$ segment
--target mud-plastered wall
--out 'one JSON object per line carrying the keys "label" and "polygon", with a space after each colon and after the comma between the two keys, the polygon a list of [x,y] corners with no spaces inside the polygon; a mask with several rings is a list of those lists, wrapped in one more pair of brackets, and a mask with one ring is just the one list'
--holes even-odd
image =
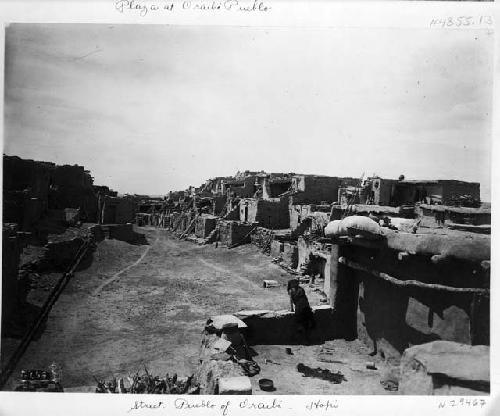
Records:
{"label": "mud-plastered wall", "polygon": [[[365,266],[374,273],[353,269],[342,264],[337,265],[335,281],[331,282],[334,295],[333,306],[336,312],[335,323],[341,322],[344,327],[343,331],[347,336],[354,335],[362,340],[375,351],[386,358],[398,360],[405,349],[412,345],[417,345],[436,340],[445,340],[468,344],[489,344],[489,295],[433,289],[431,285],[436,284],[454,288],[479,288],[487,289],[489,285],[489,271],[482,268],[479,264],[463,260],[455,259],[435,264],[430,256],[418,255],[408,255],[400,256],[397,251],[388,249],[374,249],[350,245],[338,246],[338,255]],[[400,286],[376,276],[378,271],[402,281],[412,280],[423,283],[422,287],[412,286]]]}

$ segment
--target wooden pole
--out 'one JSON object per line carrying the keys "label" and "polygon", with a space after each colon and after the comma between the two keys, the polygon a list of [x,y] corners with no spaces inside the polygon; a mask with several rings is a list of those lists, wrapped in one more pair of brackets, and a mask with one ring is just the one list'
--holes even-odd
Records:
{"label": "wooden pole", "polygon": [[328,278],[328,284],[325,284],[325,292],[328,296],[330,306],[335,307],[336,295],[337,295],[339,267],[339,245],[335,244],[331,247],[330,262],[330,266],[329,275],[325,277],[325,283]]}
{"label": "wooden pole", "polygon": [[401,280],[384,273],[373,270],[365,266],[347,259],[344,257],[339,257],[338,262],[356,270],[362,271],[401,287],[414,287],[422,289],[427,289],[436,290],[454,293],[463,293],[480,294],[489,296],[489,289],[475,288],[460,288],[437,284],[424,283],[416,280]]}

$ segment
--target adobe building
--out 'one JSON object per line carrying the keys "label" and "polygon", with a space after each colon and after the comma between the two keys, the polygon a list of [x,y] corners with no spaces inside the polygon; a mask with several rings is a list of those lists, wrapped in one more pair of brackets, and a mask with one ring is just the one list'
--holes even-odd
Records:
{"label": "adobe building", "polygon": [[195,233],[196,237],[201,238],[207,238],[213,230],[215,230],[217,223],[217,217],[209,214],[202,214],[196,218],[194,234]]}
{"label": "adobe building", "polygon": [[296,204],[288,206],[290,219],[290,229],[294,232],[299,232],[300,235],[304,231],[297,231],[301,228],[310,226],[310,224],[305,224],[306,220],[312,215],[315,215],[315,213],[325,213],[328,218],[330,217],[331,205],[328,204],[324,205],[315,205],[317,204],[303,205]]}
{"label": "adobe building", "polygon": [[252,231],[255,227],[254,225],[242,223],[238,221],[226,220],[220,220],[218,226],[219,236],[219,240],[222,245],[228,247],[245,243],[249,243],[251,240],[250,236]]}
{"label": "adobe building", "polygon": [[100,196],[99,201],[100,211],[99,224],[125,224],[134,222],[135,216],[136,205],[132,197],[115,197],[104,195],[106,196]]}
{"label": "adobe building", "polygon": [[409,234],[385,229],[378,240],[373,240],[360,237],[332,237],[330,241],[331,246],[329,282],[328,286],[330,303],[335,311],[335,321],[343,323],[343,335],[348,338],[359,338],[372,347],[374,352],[387,359],[399,360],[404,350],[410,346],[437,340],[452,341],[472,345],[489,345],[489,316],[490,240],[488,236],[471,236],[467,238],[453,234]]}
{"label": "adobe building", "polygon": [[270,200],[286,196],[292,191],[293,174],[275,174],[263,178],[262,183],[262,198],[265,200]]}
{"label": "adobe building", "polygon": [[79,208],[83,219],[89,222],[95,222],[97,215],[97,199],[93,187],[93,179],[89,171],[85,170],[83,166],[74,165],[72,166],[68,165],[56,166],[53,171],[49,191],[49,208],[59,209],[72,208]]}
{"label": "adobe building", "polygon": [[339,195],[338,200],[341,205],[354,204],[365,204],[385,206],[398,206],[418,203],[435,204],[455,206],[465,206],[478,207],[480,203],[480,184],[476,183],[454,180],[400,180],[381,178],[376,176],[366,178],[360,185],[359,179],[357,185],[352,183],[339,189]]}
{"label": "adobe building", "polygon": [[3,221],[17,223],[21,229],[27,231],[34,230],[41,219],[50,215],[56,218],[65,219],[64,209],[79,209],[81,220],[96,223],[98,214],[97,199],[93,186],[93,179],[88,171],[81,166],[75,165],[58,166],[53,163],[22,159],[16,156],[3,156]]}
{"label": "adobe building", "polygon": [[347,178],[311,175],[295,175],[292,180],[291,187],[292,193],[291,204],[330,204],[338,201],[338,194],[339,188],[347,183],[356,183],[357,179],[353,178]]}
{"label": "adobe building", "polygon": [[238,179],[226,180],[222,181],[222,193],[231,197],[250,198],[254,196],[256,190],[255,181],[255,176],[246,176]]}
{"label": "adobe building", "polygon": [[248,223],[257,224],[261,227],[272,229],[282,229],[289,228],[290,220],[288,206],[288,199],[284,198],[268,200],[253,198],[247,198],[241,200],[239,204],[239,219],[241,222]]}
{"label": "adobe building", "polygon": [[[491,225],[491,208],[482,206],[478,208],[467,207],[445,206],[441,205],[419,204],[418,209],[419,213],[427,222],[432,221],[437,217],[435,216],[441,214],[443,225],[445,224],[449,227],[459,224],[464,225],[478,226]],[[466,227],[465,230],[473,230],[475,227]]]}
{"label": "adobe building", "polygon": [[415,181],[409,181],[403,180],[395,182],[392,195],[391,204],[395,206],[407,203],[423,202],[430,203],[435,202],[444,205],[461,205],[461,199],[467,195],[473,206],[479,206],[480,198],[480,184],[478,183],[453,180]]}

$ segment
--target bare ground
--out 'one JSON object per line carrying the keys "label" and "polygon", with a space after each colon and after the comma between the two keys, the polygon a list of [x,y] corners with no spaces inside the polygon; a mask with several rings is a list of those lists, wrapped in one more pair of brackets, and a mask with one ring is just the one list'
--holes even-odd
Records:
{"label": "bare ground", "polygon": [[[5,388],[14,389],[19,371],[25,368],[45,368],[55,360],[63,369],[63,386],[74,391],[87,391],[90,386],[95,386],[94,377],[109,379],[114,376],[122,377],[146,367],[156,375],[175,372],[182,376],[193,373],[197,365],[202,330],[208,316],[246,309],[286,309],[289,305],[286,288],[262,289],[262,279],[275,279],[284,285],[290,276],[255,247],[248,245],[229,250],[212,246],[200,246],[173,238],[168,231],[142,227],[139,231],[146,234],[148,245],[134,245],[115,240],[106,240],[98,244],[89,267],[75,274],[51,311],[45,330],[39,339],[31,344]],[[352,364],[339,368],[349,381],[338,386],[319,379],[304,378],[296,370],[297,363],[302,362],[312,367],[333,368],[331,364],[314,361],[318,346],[306,347],[293,347],[296,353],[292,357],[284,354],[285,346],[257,346],[257,360],[262,368],[262,374],[254,378],[255,392],[259,392],[256,379],[268,376],[275,380],[282,379],[280,390],[274,393],[291,394],[371,394],[384,393],[373,370],[360,370],[362,363],[371,359],[361,345],[347,344],[343,348]],[[319,294],[309,291],[308,295],[312,305],[319,303]],[[264,358],[271,358],[282,365],[264,364]],[[352,370],[353,362],[358,370]]]}
{"label": "bare ground", "polygon": [[[397,394],[384,389],[380,382],[382,379],[393,378],[389,368],[380,359],[369,356],[369,349],[358,340],[350,341],[336,340],[328,343],[335,346],[334,362],[325,362],[318,360],[318,354],[322,347],[318,346],[288,345],[261,345],[252,347],[258,354],[254,359],[260,363],[261,370],[260,374],[252,379],[252,386],[254,394],[302,394],[319,395],[323,394],[334,395],[368,395]],[[333,373],[339,372],[344,376],[344,380],[338,384],[319,378],[307,377],[296,370],[299,362],[313,369],[329,370]],[[260,391],[258,380],[262,378],[272,379],[276,390],[271,392]],[[375,369],[370,369],[366,366],[368,362],[375,363]],[[290,347],[294,355],[288,355],[285,348]]]}

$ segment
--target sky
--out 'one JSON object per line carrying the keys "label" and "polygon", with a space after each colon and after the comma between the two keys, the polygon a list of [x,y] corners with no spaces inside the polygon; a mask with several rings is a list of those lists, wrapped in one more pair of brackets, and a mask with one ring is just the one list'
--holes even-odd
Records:
{"label": "sky", "polygon": [[210,177],[231,175],[240,169],[361,177],[362,173],[395,179],[402,173],[408,179],[456,179],[481,182],[481,200],[490,201],[490,173],[494,38],[492,32],[481,30],[346,28],[280,28],[144,25],[52,24],[13,24],[6,28],[4,153],[32,159],[83,165],[92,172],[96,184],[107,185],[121,193],[162,194],[200,184]]}

